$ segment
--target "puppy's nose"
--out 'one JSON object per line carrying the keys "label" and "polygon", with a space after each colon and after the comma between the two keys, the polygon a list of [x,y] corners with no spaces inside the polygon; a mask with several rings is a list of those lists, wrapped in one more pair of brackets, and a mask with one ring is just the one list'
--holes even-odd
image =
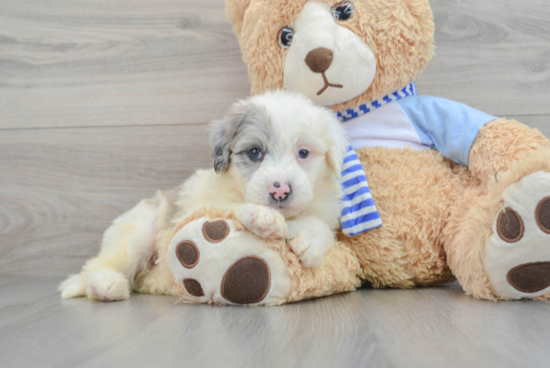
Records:
{"label": "puppy's nose", "polygon": [[269,190],[270,192],[276,200],[282,200],[286,199],[289,194],[291,190],[288,184],[281,184],[277,181],[271,184],[270,183]]}
{"label": "puppy's nose", "polygon": [[333,58],[333,52],[326,48],[321,47],[315,49],[311,51],[306,55],[305,62],[311,70],[315,73],[322,73],[326,71],[330,66],[332,62]]}

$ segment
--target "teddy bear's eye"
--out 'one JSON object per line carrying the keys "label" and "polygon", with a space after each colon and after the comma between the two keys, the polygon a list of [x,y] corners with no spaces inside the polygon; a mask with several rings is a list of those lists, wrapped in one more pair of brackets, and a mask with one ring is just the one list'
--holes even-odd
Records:
{"label": "teddy bear's eye", "polygon": [[355,8],[351,1],[343,1],[339,3],[338,3],[331,8],[331,11],[333,16],[336,21],[345,21],[351,19],[355,10]]}
{"label": "teddy bear's eye", "polygon": [[281,28],[278,34],[278,46],[284,49],[288,48],[291,44],[293,38],[294,32],[294,30],[290,27],[286,26],[286,27]]}

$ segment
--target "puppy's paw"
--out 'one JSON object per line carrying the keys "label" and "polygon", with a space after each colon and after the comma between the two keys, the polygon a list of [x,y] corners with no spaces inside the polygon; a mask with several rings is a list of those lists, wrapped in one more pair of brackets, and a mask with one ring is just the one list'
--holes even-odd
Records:
{"label": "puppy's paw", "polygon": [[87,297],[91,299],[95,299],[103,301],[119,301],[128,299],[130,295],[130,285],[125,276],[118,272],[113,270],[104,270],[91,273],[88,282],[86,293]]}
{"label": "puppy's paw", "polygon": [[307,267],[318,267],[322,262],[326,249],[325,244],[325,240],[319,235],[307,230],[302,230],[295,233],[295,234],[292,238],[288,240],[288,243],[293,252],[297,255],[303,265]]}
{"label": "puppy's paw", "polygon": [[235,214],[239,220],[243,223],[246,228],[255,234],[263,238],[270,239],[284,238],[289,230],[284,217],[277,211],[269,207],[252,204],[243,204],[236,209]]}

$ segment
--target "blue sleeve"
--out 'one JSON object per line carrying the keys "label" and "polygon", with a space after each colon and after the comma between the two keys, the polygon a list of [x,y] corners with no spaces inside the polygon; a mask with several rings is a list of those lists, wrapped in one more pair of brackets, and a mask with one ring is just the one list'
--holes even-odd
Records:
{"label": "blue sleeve", "polygon": [[454,101],[428,96],[412,96],[397,101],[416,130],[423,144],[438,150],[446,157],[460,164],[468,166],[470,148],[481,127],[498,118]]}

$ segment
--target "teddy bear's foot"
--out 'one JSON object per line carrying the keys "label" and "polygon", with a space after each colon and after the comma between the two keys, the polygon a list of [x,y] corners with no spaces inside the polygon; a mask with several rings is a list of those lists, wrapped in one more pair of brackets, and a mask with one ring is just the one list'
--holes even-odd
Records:
{"label": "teddy bear's foot", "polygon": [[185,290],[184,301],[196,303],[243,304],[278,304],[289,295],[290,283],[285,264],[278,253],[265,245],[264,240],[246,231],[238,230],[233,221],[220,219],[214,220],[204,217],[191,222],[178,231],[171,240],[167,256],[168,264],[176,280]]}
{"label": "teddy bear's foot", "polygon": [[550,298],[550,172],[536,172],[525,177],[505,190],[502,197],[504,208],[497,216],[493,225],[493,233],[486,243],[486,251],[482,261],[492,286],[498,294],[506,298],[515,299]]}

